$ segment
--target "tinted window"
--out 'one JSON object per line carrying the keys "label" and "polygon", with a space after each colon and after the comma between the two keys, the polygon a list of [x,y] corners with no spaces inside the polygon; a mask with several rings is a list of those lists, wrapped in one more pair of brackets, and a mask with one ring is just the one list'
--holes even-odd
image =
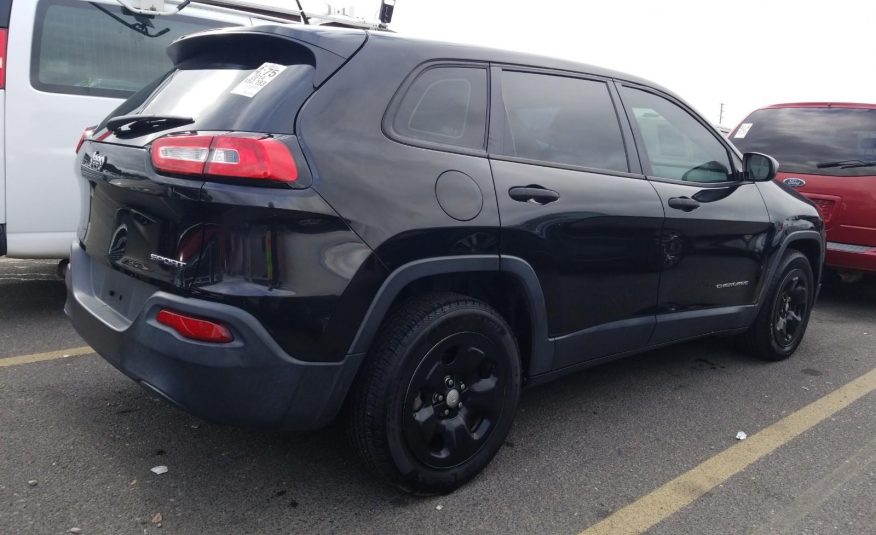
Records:
{"label": "tinted window", "polygon": [[876,166],[843,169],[839,167],[820,169],[816,166],[821,163],[849,160],[876,161],[876,109],[824,108],[781,108],[756,111],[743,121],[731,137],[731,141],[742,151],[767,153],[779,160],[783,172],[840,176],[859,176],[876,174]]}
{"label": "tinted window", "polygon": [[502,91],[507,120],[502,150],[506,155],[584,167],[628,172],[628,163],[617,116],[606,83],[558,76],[506,71],[502,75]]}
{"label": "tinted window", "polygon": [[0,27],[4,28],[8,28],[9,24],[9,20],[11,8],[12,0],[0,0]]}
{"label": "tinted window", "polygon": [[681,107],[666,99],[648,92],[624,87],[623,92],[624,102],[632,112],[642,139],[652,174],[657,177],[694,182],[724,182],[732,179],[732,170],[727,149],[712,132]]}
{"label": "tinted window", "polygon": [[40,3],[36,18],[30,83],[37,89],[54,92],[116,97],[127,97],[170,69],[172,65],[165,48],[179,36],[217,26],[219,22],[179,16],[136,17],[126,13],[118,6],[67,0],[49,0]]}
{"label": "tinted window", "polygon": [[400,104],[393,122],[393,130],[403,136],[433,143],[476,149],[484,148],[485,140],[487,96],[487,72],[485,68],[451,67],[437,67],[425,71],[411,85]]}

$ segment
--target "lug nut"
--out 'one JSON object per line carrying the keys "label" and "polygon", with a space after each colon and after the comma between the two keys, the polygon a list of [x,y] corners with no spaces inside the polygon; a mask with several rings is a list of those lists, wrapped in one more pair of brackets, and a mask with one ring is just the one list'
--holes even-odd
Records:
{"label": "lug nut", "polygon": [[444,409],[443,414],[444,416],[448,416],[450,412],[448,409]]}
{"label": "lug nut", "polygon": [[448,388],[452,388],[454,386],[454,382],[452,378],[448,376],[448,377],[445,378],[445,384]]}
{"label": "lug nut", "polygon": [[443,395],[439,395],[441,394],[437,395],[437,401],[439,401],[440,402],[444,400],[444,399]]}
{"label": "lug nut", "polygon": [[460,388],[461,390],[465,390],[466,389],[466,385],[464,383],[460,383]]}

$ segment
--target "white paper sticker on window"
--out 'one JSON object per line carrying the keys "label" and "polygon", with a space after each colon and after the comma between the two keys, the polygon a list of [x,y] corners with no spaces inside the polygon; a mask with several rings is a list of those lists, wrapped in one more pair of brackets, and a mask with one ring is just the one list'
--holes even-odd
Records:
{"label": "white paper sticker on window", "polygon": [[253,97],[278,76],[282,71],[286,69],[286,66],[270,63],[264,63],[255,71],[248,76],[233,89],[230,93],[249,97]]}
{"label": "white paper sticker on window", "polygon": [[745,138],[747,134],[753,125],[753,123],[742,123],[739,127],[734,136],[734,138],[741,138],[739,139]]}

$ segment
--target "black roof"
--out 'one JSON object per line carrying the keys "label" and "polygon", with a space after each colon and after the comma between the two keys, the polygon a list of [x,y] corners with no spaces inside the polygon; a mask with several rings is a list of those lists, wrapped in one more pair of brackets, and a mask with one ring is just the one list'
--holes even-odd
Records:
{"label": "black roof", "polygon": [[656,88],[669,93],[669,91],[648,80],[618,71],[583,63],[553,57],[495,48],[441,41],[423,39],[396,33],[369,32],[372,38],[387,39],[404,41],[404,46],[420,48],[431,53],[435,58],[443,58],[500,63],[591,74],[597,76],[627,81]]}
{"label": "black roof", "polygon": [[193,35],[224,33],[271,33],[303,42],[323,49],[345,58],[353,54],[361,43],[362,38],[366,33],[369,39],[378,39],[395,41],[417,55],[425,57],[499,63],[589,74],[606,78],[621,80],[654,88],[678,98],[674,93],[648,80],[625,73],[574,61],[501,49],[472,45],[423,39],[390,32],[376,31],[297,24],[271,24],[249,27],[239,27],[208,31]]}

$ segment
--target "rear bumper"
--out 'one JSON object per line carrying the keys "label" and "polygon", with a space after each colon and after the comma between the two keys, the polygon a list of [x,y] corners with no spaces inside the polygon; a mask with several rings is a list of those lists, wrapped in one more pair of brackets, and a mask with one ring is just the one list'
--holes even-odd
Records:
{"label": "rear bumper", "polygon": [[[131,378],[185,410],[206,420],[225,424],[310,429],[327,425],[337,414],[364,356],[351,354],[340,362],[318,363],[301,361],[285,353],[252,315],[236,307],[157,291],[155,287],[117,272],[93,260],[75,243],[71,251],[71,267],[68,271],[65,311],[77,331],[102,357]],[[173,330],[156,322],[155,317],[162,307],[221,321],[232,330],[235,339],[227,344],[203,343],[183,338]]]}
{"label": "rear bumper", "polygon": [[846,244],[835,242],[827,242],[826,265],[831,268],[858,271],[872,272],[876,273],[876,247]]}

